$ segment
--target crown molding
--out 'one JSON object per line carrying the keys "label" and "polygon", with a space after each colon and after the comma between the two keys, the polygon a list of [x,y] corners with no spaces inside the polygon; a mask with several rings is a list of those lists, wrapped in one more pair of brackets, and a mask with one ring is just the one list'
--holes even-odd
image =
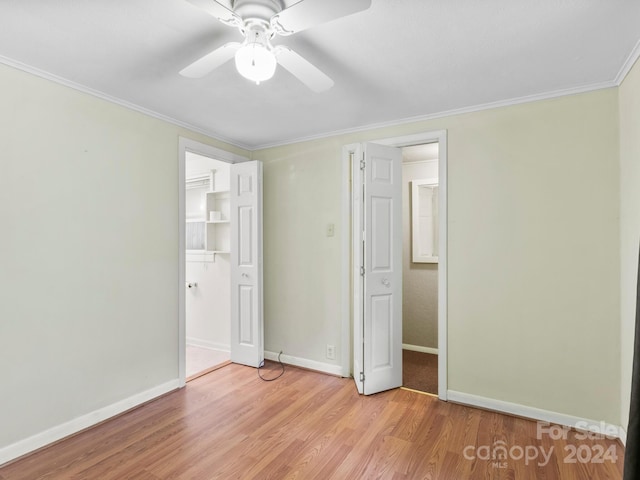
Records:
{"label": "crown molding", "polygon": [[616,76],[614,81],[617,86],[621,85],[624,80],[640,56],[640,39],[636,44],[623,64],[621,68]]}
{"label": "crown molding", "polygon": [[514,98],[506,100],[485,103],[463,108],[447,110],[431,114],[408,117],[384,122],[374,123],[356,127],[330,131],[314,135],[306,136],[270,143],[256,145],[246,144],[233,139],[218,135],[208,130],[179,120],[107,94],[48,72],[0,55],[0,63],[37,76],[149,116],[242,149],[252,153],[261,150],[356,133],[423,122],[440,118],[471,113],[561,97],[579,94],[602,89],[618,87],[622,82],[640,56],[640,40],[627,58],[614,80],[572,88]]}
{"label": "crown molding", "polygon": [[113,96],[48,72],[28,65],[4,56],[0,55],[0,63],[25,72],[67,87],[112,103],[165,122],[187,129],[191,131],[248,151],[253,150],[250,145],[243,144],[235,140],[217,135],[209,131],[191,124],[187,123],[127,101]]}
{"label": "crown molding", "polygon": [[399,126],[452,116],[516,105],[583,93],[603,89],[616,87],[619,85],[614,81],[608,81],[589,85],[520,97],[495,102],[491,102],[463,108],[448,110],[436,113],[411,117],[384,122],[370,124],[362,126],[332,131],[285,141],[268,144],[264,144],[252,147],[253,151],[283,146],[337,136],[363,132],[373,130]]}

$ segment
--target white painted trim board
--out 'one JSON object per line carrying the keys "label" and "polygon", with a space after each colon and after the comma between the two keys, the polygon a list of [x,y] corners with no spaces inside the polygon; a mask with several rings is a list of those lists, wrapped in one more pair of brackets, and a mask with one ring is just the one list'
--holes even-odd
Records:
{"label": "white painted trim board", "polygon": [[294,144],[308,141],[378,129],[397,126],[457,115],[560,97],[620,86],[640,55],[640,42],[638,42],[613,80],[577,87],[482,104],[423,115],[370,124],[291,139],[286,141],[254,145],[245,144],[216,134],[206,129],[201,128],[107,94],[37,68],[25,64],[4,56],[0,56],[0,63],[96,97],[109,102],[167,122],[251,152],[258,150]]}
{"label": "white painted trim board", "polygon": [[351,311],[350,307],[351,299],[351,240],[351,202],[352,190],[351,167],[350,162],[344,160],[344,156],[349,154],[343,148],[342,157],[342,179],[341,200],[341,215],[340,226],[342,231],[340,236],[341,246],[341,345],[340,356],[342,369],[341,374],[344,378],[350,376],[352,368],[352,342]]}
{"label": "white painted trim board", "polygon": [[620,69],[614,81],[616,86],[620,86],[640,56],[640,39],[634,47]]}
{"label": "white painted trim board", "polygon": [[459,115],[528,103],[583,93],[620,86],[613,80],[584,86],[555,91],[493,102],[417,116],[366,125],[358,127],[336,130],[285,141],[259,145],[251,147],[253,151],[258,150],[277,147],[318,140],[331,137],[342,136],[375,130],[400,126]]}
{"label": "white painted trim board", "polygon": [[403,343],[402,346],[403,350],[406,350],[418,352],[431,354],[438,355],[439,350],[437,348],[427,347],[415,345],[407,344]]}
{"label": "white painted trim board", "polygon": [[8,462],[77,433],[156,398],[179,388],[179,382],[177,378],[157,386],[91,412],[9,445],[0,449],[0,465]]}
{"label": "white painted trim board", "polygon": [[528,406],[470,394],[452,390],[448,390],[447,395],[450,402],[471,406],[530,419],[574,428],[579,425],[581,430],[600,431],[604,428],[608,432],[616,432],[614,436],[619,439],[624,443],[626,440],[626,433],[621,426],[551,411]]}
{"label": "white painted trim board", "polygon": [[[331,364],[289,355],[283,354],[279,356],[283,364],[286,364],[333,375],[344,377],[342,367],[341,365]],[[278,361],[278,357],[279,353],[268,351],[264,352],[265,359],[273,361]]]}
{"label": "white painted trim board", "polygon": [[186,129],[195,133],[199,133],[216,140],[247,150],[251,150],[250,146],[235,141],[231,139],[214,134],[207,130],[177,119],[113,96],[59,76],[46,71],[23,63],[4,56],[0,55],[0,63],[50,81],[123,107]]}
{"label": "white painted trim board", "polygon": [[622,444],[622,445],[626,447],[627,433],[626,429],[624,427],[620,426],[619,429],[620,434],[619,439]]}

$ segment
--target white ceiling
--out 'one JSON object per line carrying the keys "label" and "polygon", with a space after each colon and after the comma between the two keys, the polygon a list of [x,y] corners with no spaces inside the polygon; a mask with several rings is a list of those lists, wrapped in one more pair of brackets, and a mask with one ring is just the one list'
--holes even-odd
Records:
{"label": "white ceiling", "polygon": [[201,80],[183,78],[177,72],[198,58],[226,42],[243,40],[238,30],[224,25],[184,0],[0,0],[0,60],[13,66],[19,63],[161,115],[249,149],[310,137],[511,100],[613,85],[640,40],[640,0],[373,0],[371,9],[286,37],[276,37],[273,43],[290,46],[334,79],[334,88],[322,93],[313,93],[281,67],[272,79],[258,86],[239,76],[232,60]]}

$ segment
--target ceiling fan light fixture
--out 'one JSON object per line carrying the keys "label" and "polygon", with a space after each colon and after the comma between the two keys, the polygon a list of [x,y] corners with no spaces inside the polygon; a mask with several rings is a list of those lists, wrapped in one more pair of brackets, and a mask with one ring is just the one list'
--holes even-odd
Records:
{"label": "ceiling fan light fixture", "polygon": [[244,77],[258,84],[273,77],[276,69],[277,63],[275,55],[271,49],[259,41],[258,35],[254,41],[244,43],[235,54],[235,62],[238,72]]}
{"label": "ceiling fan light fixture", "polygon": [[235,56],[236,69],[242,76],[258,84],[273,77],[278,64],[316,93],[324,92],[333,86],[333,80],[303,57],[284,45],[272,45],[271,40],[277,35],[290,35],[370,8],[373,0],[188,0],[186,1],[210,14],[224,24],[237,27],[244,38],[244,43],[229,42],[210,52],[181,70],[179,74],[191,78],[201,78],[230,60]]}

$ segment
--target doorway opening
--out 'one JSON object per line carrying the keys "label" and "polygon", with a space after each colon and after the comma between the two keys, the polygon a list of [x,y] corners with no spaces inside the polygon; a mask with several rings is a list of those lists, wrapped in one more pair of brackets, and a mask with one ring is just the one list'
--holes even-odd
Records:
{"label": "doorway opening", "polygon": [[403,232],[402,275],[402,329],[403,387],[434,395],[438,394],[438,196],[439,190],[438,167],[438,142],[402,147],[402,228]]}
{"label": "doorway opening", "polygon": [[230,363],[230,327],[231,323],[230,302],[230,201],[229,196],[230,164],[193,152],[185,152],[185,195],[186,263],[185,267],[186,289],[185,305],[186,313],[186,382]]}
{"label": "doorway opening", "polygon": [[[263,320],[262,217],[262,163],[185,138],[179,138],[178,203],[178,230],[179,234],[178,257],[178,364],[179,386],[184,387],[187,376],[187,341],[193,346],[211,351],[218,350],[229,354],[229,361],[257,368],[264,359]],[[206,318],[198,324],[187,325],[187,308],[191,312],[199,312]],[[189,376],[215,368],[210,364],[203,367],[194,367]],[[227,320],[223,323],[213,323],[213,316]],[[210,361],[220,366],[220,357]],[[191,163],[187,171],[187,158]]]}
{"label": "doorway opening", "polygon": [[[447,138],[446,130],[377,140],[369,143],[345,145],[343,149],[343,223],[347,226],[343,239],[344,304],[343,329],[349,332],[352,344],[351,371],[359,392],[367,394],[403,385],[402,375],[403,351],[431,355],[438,354],[437,362],[430,362],[431,391],[442,400],[447,400]],[[402,285],[405,281],[416,297],[428,300],[430,324],[425,321],[424,315],[418,315],[414,328],[403,326],[402,317],[412,310],[425,310],[419,303],[403,305]],[[424,156],[413,160],[430,164],[431,169],[415,172],[416,178],[407,181],[415,184],[416,199],[412,203],[423,208],[411,209],[411,184],[402,197],[403,170],[420,170],[409,161],[402,162],[403,148],[406,157],[418,152]],[[426,270],[430,279],[412,285],[402,276]],[[423,149],[435,149],[437,145],[437,155],[425,156]],[[409,208],[402,208],[403,197]],[[416,219],[410,218],[415,209],[417,214]],[[409,337],[403,338],[403,330],[407,331]],[[409,236],[403,234],[403,230],[409,230]],[[404,222],[396,220],[404,215]],[[415,230],[416,240],[411,237]],[[400,286],[400,296],[396,291]]]}

